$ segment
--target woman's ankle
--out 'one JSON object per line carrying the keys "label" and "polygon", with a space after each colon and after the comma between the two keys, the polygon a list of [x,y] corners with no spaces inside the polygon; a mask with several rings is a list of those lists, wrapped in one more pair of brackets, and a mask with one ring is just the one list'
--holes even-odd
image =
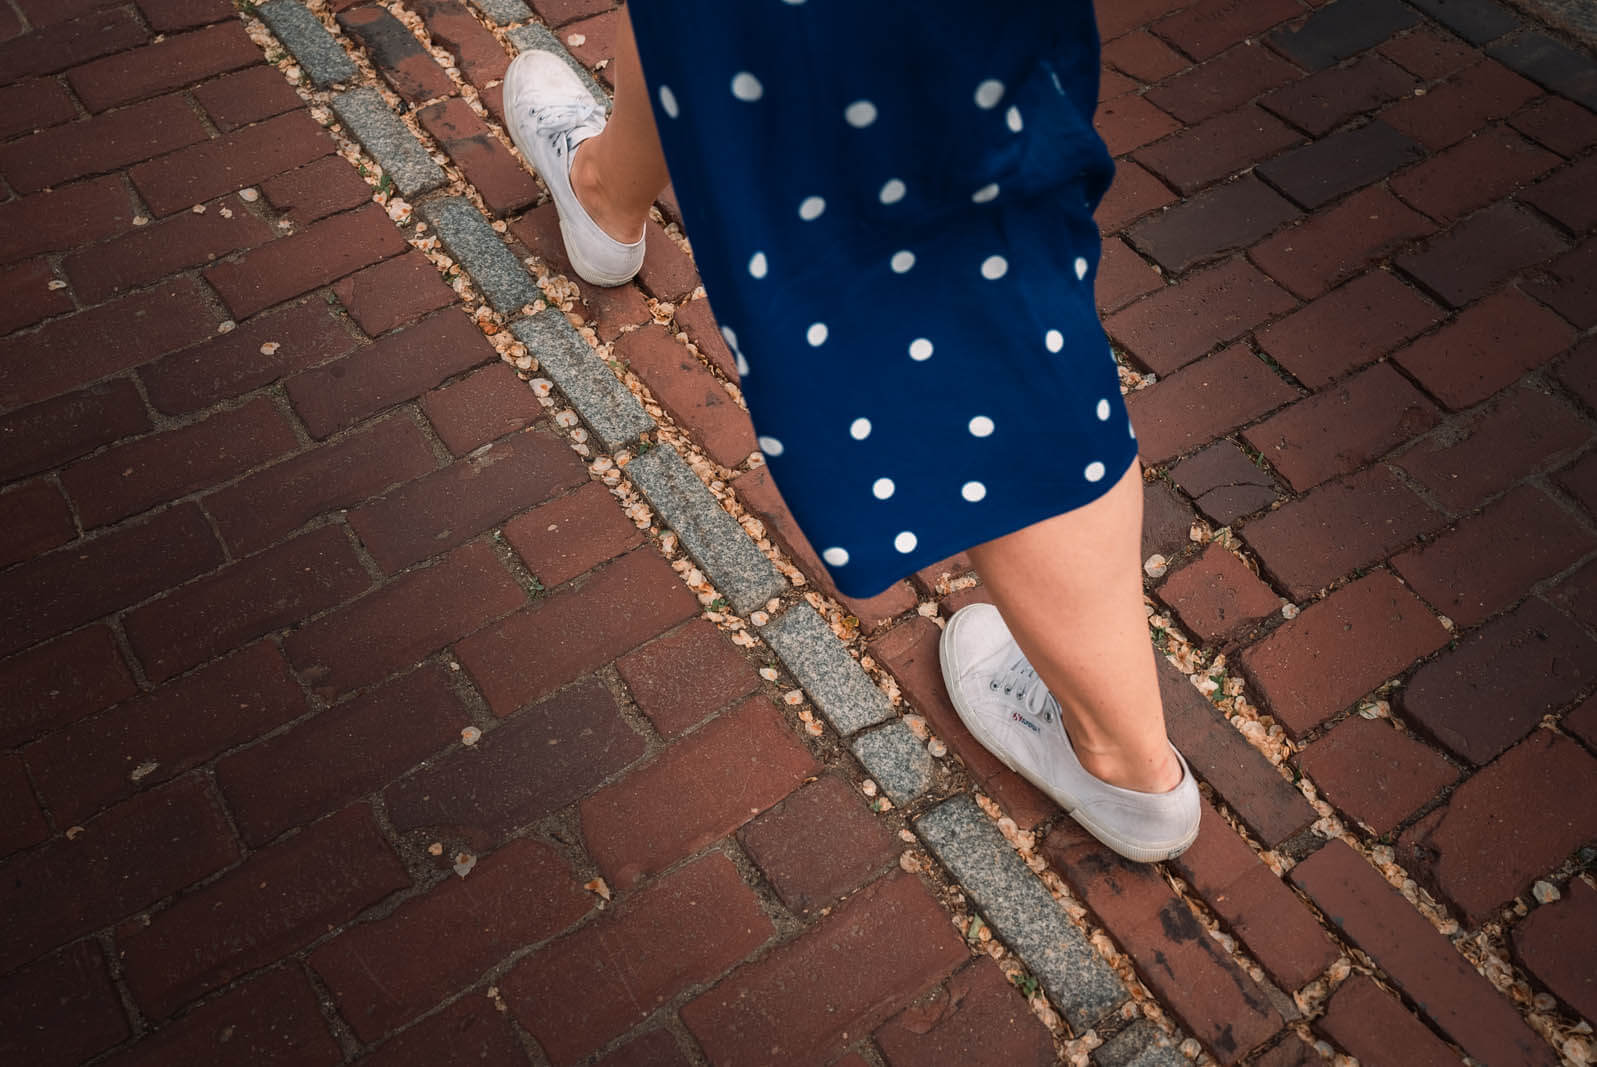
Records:
{"label": "woman's ankle", "polygon": [[1095,751],[1076,744],[1073,739],[1073,747],[1083,768],[1100,780],[1120,788],[1155,794],[1167,792],[1180,784],[1183,776],[1181,764],[1166,741],[1160,750],[1133,752],[1111,747]]}
{"label": "woman's ankle", "polygon": [[646,204],[640,213],[636,208],[617,205],[604,185],[601,167],[594,163],[592,155],[585,150],[599,139],[595,137],[582,142],[574,152],[569,176],[573,190],[579,203],[598,226],[610,237],[625,244],[632,244],[642,237],[648,220],[648,208]]}

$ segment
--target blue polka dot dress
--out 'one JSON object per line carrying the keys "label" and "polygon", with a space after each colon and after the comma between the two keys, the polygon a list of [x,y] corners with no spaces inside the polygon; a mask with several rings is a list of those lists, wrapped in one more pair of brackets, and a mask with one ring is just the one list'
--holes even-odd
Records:
{"label": "blue polka dot dress", "polygon": [[630,0],[629,9],[674,186],[704,283],[738,368],[761,448],[789,506],[843,594],[864,598],[949,555],[1093,501],[1114,484],[1132,462],[1136,447],[1092,294],[1101,243],[1092,215],[1114,168],[1091,124],[1098,84],[1098,42],[1090,0],[1002,0],[977,7],[846,0]]}

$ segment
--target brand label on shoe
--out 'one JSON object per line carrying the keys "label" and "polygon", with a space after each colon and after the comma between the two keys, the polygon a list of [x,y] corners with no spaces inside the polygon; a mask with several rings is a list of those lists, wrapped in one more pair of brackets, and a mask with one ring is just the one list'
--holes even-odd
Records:
{"label": "brand label on shoe", "polygon": [[1040,734],[1040,730],[1038,726],[1025,717],[1016,712],[1011,712],[1011,716],[1012,720],[1021,724],[1033,732]]}

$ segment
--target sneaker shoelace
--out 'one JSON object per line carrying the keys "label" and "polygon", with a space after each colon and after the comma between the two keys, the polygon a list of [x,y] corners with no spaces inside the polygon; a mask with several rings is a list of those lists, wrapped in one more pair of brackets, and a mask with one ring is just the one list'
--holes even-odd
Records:
{"label": "sneaker shoelace", "polygon": [[561,159],[569,153],[571,146],[571,135],[583,130],[596,131],[603,127],[604,111],[591,99],[585,102],[575,101],[547,105],[532,112],[533,128],[535,136],[549,140]]}
{"label": "sneaker shoelace", "polygon": [[1056,701],[1025,656],[1021,654],[990,682],[990,689],[997,691],[1001,689],[1005,695],[1014,695],[1030,713],[1050,723],[1054,720]]}

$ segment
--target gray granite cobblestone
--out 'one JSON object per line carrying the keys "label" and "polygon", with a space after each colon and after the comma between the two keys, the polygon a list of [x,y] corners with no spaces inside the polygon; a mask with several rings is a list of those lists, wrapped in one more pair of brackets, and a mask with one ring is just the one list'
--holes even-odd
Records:
{"label": "gray granite cobblestone", "polygon": [[834,728],[845,737],[895,716],[891,704],[858,662],[853,659],[822,616],[806,602],[793,606],[762,628],[761,635],[770,645]]}
{"label": "gray granite cobblestone", "polygon": [[271,0],[256,9],[262,20],[293,56],[314,86],[325,88],[335,83],[352,80],[358,76],[358,68],[338,42],[314,14],[296,0]]}
{"label": "gray granite cobblestone", "polygon": [[895,805],[906,806],[925,793],[931,783],[933,772],[933,761],[924,744],[900,718],[877,729],[858,735],[851,744],[851,748],[866,770]]}
{"label": "gray granite cobblestone", "polygon": [[1176,1048],[1172,1047],[1158,1027],[1146,1019],[1140,1019],[1092,1052],[1091,1057],[1094,1067],[1187,1067],[1189,1062]]}
{"label": "gray granite cobblestone", "polygon": [[337,94],[332,98],[332,109],[348,131],[376,161],[402,197],[410,198],[442,186],[447,180],[446,175],[402,121],[390,109],[377,89],[362,87]]}
{"label": "gray granite cobblestone", "polygon": [[425,203],[420,210],[434,228],[444,247],[462,266],[490,305],[500,313],[512,313],[541,298],[541,291],[523,265],[509,249],[487,220],[470,201],[462,197],[451,197]]}
{"label": "gray granite cobblestone", "polygon": [[539,362],[541,371],[563,392],[598,439],[605,451],[614,452],[657,425],[632,393],[611,371],[557,308],[548,309],[514,323],[511,328],[513,334]]}
{"label": "gray granite cobblestone", "polygon": [[521,0],[472,0],[473,4],[494,24],[502,26],[532,18],[532,10]]}

